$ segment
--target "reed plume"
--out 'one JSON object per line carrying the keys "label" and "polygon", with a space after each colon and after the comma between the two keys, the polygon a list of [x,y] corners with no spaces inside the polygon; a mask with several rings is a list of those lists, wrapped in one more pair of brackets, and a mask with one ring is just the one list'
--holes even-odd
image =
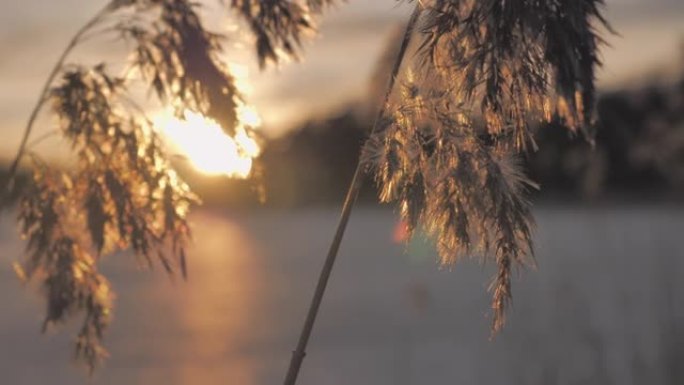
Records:
{"label": "reed plume", "polygon": [[597,50],[600,40],[596,28],[607,25],[600,12],[601,0],[565,1],[510,0],[435,0],[424,2],[415,51],[417,59],[409,65],[401,88],[388,103],[382,126],[372,133],[364,151],[362,162],[375,177],[382,202],[397,202],[411,234],[421,225],[435,240],[442,264],[450,264],[466,256],[478,256],[484,260],[493,260],[498,270],[491,283],[493,319],[492,330],[496,333],[504,324],[505,310],[511,298],[511,276],[513,267],[533,263],[532,229],[534,225],[526,192],[538,187],[526,177],[520,161],[525,152],[536,148],[531,126],[554,119],[591,141],[595,99],[594,74],[599,62]]}
{"label": "reed plume", "polygon": [[[47,80],[27,124],[23,139],[10,170],[8,193],[20,195],[18,218],[21,234],[27,241],[24,255],[14,268],[23,280],[35,280],[41,283],[47,306],[43,329],[81,313],[83,322],[75,343],[75,357],[92,371],[107,355],[101,341],[111,318],[113,293],[107,280],[97,269],[102,257],[119,251],[132,250],[141,266],[150,267],[159,263],[168,274],[186,276],[186,248],[191,236],[186,214],[199,200],[171,165],[164,141],[154,129],[145,109],[134,99],[131,86],[145,83],[159,104],[173,108],[180,115],[186,110],[202,114],[218,122],[228,135],[234,136],[238,128],[249,135],[255,134],[239,118],[239,111],[245,101],[229,68],[220,58],[224,36],[205,28],[199,4],[188,0],[113,0],[80,29],[67,46]],[[257,57],[262,66],[296,54],[304,33],[315,30],[312,18],[332,1],[312,0],[308,2],[232,0],[228,8],[250,25],[254,34]],[[39,113],[48,103],[58,122],[57,131],[71,146],[75,166],[67,171],[51,165],[31,150],[28,141]],[[70,54],[83,42],[106,34],[123,39],[131,50],[123,74],[117,74],[105,63],[89,66],[68,62]],[[19,164],[28,159],[33,179],[23,191],[17,192],[13,182]]]}

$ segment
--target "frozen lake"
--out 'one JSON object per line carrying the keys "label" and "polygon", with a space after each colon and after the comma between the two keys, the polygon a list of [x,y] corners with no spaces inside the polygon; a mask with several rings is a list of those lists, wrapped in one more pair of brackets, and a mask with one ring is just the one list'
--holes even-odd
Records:
{"label": "frozen lake", "polygon": [[[313,334],[298,383],[316,385],[351,384],[508,384],[684,384],[684,260],[684,207],[662,206],[570,207],[547,206],[536,209],[538,271],[522,271],[514,285],[514,305],[504,332],[490,342],[487,287],[491,270],[474,262],[462,262],[450,270],[438,268],[433,249],[419,241],[407,247],[392,240],[397,217],[389,210],[365,208],[354,213]],[[311,209],[295,211],[263,211],[237,214],[202,211],[194,215],[195,245],[189,256],[189,282],[171,282],[160,268],[151,273],[137,270],[133,258],[122,256],[103,262],[117,294],[115,318],[105,341],[112,356],[90,383],[83,371],[69,363],[74,324],[41,336],[42,302],[35,292],[23,289],[11,271],[10,261],[18,256],[21,245],[6,215],[0,225],[0,383],[12,385],[35,384],[229,384],[252,385],[281,383],[338,216],[337,209]]]}

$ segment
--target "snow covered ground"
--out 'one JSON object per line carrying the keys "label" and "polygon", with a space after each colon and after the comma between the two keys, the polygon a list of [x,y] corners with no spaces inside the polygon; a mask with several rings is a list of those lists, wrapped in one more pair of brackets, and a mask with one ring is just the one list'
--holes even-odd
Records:
{"label": "snow covered ground", "polygon": [[[450,269],[439,268],[430,245],[420,241],[407,246],[392,241],[397,218],[388,210],[364,208],[354,212],[300,376],[300,384],[407,384],[684,384],[684,251],[684,207],[646,205],[605,207],[547,206],[536,209],[538,271],[521,271],[514,288],[514,305],[504,332],[489,341],[488,295],[486,289],[492,269],[467,260]],[[336,209],[289,211],[263,211],[239,214],[203,212],[194,215],[196,244],[190,255],[189,282],[170,281],[160,268],[151,273],[136,269],[133,257],[119,256],[103,262],[117,292],[115,319],[105,341],[112,356],[96,374],[93,384],[281,384],[338,214]],[[40,336],[42,304],[34,290],[23,290],[11,271],[10,261],[20,253],[20,244],[6,215],[0,224],[0,384],[87,384],[86,373],[70,364],[70,344],[76,323]]]}

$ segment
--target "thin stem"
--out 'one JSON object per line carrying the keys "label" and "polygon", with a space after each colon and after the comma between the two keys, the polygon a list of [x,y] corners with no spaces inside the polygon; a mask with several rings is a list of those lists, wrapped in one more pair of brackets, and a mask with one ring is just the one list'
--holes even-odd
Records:
{"label": "thin stem", "polygon": [[9,169],[8,178],[8,189],[7,193],[12,190],[19,163],[26,152],[28,141],[39,113],[49,97],[50,87],[62,68],[67,57],[82,40],[81,39],[85,33],[102,20],[102,19],[111,8],[111,4],[108,3],[105,7],[98,12],[94,17],[78,30],[66,47],[58,59],[45,82],[39,96],[38,100],[31,113],[16,155]]}
{"label": "thin stem", "polygon": [[58,134],[60,132],[57,130],[52,130],[46,133],[45,133],[37,138],[34,139],[26,145],[26,149],[30,149],[37,145],[41,143],[45,140],[53,136]]}
{"label": "thin stem", "polygon": [[[296,349],[293,352],[289,368],[284,383],[286,385],[295,385],[303,361],[306,354],[306,349],[323,297],[330,276],[356,199],[363,183],[364,165],[359,160],[345,199],[340,219],[326,259],[319,278]],[[421,3],[417,2],[416,7],[407,25],[401,47],[394,64],[385,94],[384,101],[377,114],[370,135],[373,135],[378,128],[380,122],[385,113],[385,110],[395,84],[396,78],[401,67],[410,42],[413,31],[422,10]]]}

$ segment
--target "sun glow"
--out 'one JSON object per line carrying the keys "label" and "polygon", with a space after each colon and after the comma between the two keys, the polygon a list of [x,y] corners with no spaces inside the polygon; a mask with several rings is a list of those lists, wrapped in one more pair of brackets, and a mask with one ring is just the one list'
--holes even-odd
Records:
{"label": "sun glow", "polygon": [[239,118],[243,124],[237,128],[235,137],[228,136],[217,122],[200,114],[186,110],[181,119],[170,112],[161,113],[154,121],[155,127],[169,139],[172,145],[182,153],[192,164],[198,170],[209,175],[224,175],[237,178],[247,178],[250,174],[254,160],[260,153],[260,148],[258,144],[244,127],[257,127],[260,123],[260,117],[254,108],[243,106],[239,111]]}

